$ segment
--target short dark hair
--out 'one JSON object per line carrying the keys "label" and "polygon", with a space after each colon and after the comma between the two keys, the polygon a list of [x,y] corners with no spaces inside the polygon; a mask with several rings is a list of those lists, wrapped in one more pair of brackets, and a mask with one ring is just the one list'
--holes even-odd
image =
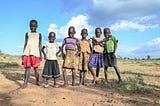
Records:
{"label": "short dark hair", "polygon": [[[110,28],[104,28],[103,31],[104,34],[105,32],[105,30],[109,30],[110,31]],[[112,32],[110,32],[110,33],[111,33]]]}
{"label": "short dark hair", "polygon": [[30,19],[30,24],[28,25],[31,25],[31,23],[36,23],[37,27],[38,25],[38,24],[37,20],[33,20],[35,19],[31,20]]}
{"label": "short dark hair", "polygon": [[102,32],[102,31],[100,27],[97,27],[95,30],[95,34],[97,30],[100,30],[101,34]]}
{"label": "short dark hair", "polygon": [[70,26],[68,30],[68,34],[71,28],[72,30],[73,28],[74,33],[76,33],[75,28],[74,26]]}

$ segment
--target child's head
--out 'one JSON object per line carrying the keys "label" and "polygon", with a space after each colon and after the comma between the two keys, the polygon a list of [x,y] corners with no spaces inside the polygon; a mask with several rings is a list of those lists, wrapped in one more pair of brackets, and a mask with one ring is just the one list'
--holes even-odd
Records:
{"label": "child's head", "polygon": [[74,37],[75,33],[76,33],[75,28],[76,27],[70,26],[68,30],[68,33],[69,37]]}
{"label": "child's head", "polygon": [[31,20],[30,23],[30,28],[31,32],[36,32],[36,30],[38,26],[38,22],[35,20]]}
{"label": "child's head", "polygon": [[101,28],[97,28],[96,27],[95,32],[96,37],[100,37],[102,33]]}
{"label": "child's head", "polygon": [[56,40],[56,36],[55,32],[50,32],[48,37],[49,41],[50,42],[54,42],[55,38]]}
{"label": "child's head", "polygon": [[86,38],[88,34],[88,30],[84,28],[84,29],[81,30],[81,34],[83,40],[84,39]]}
{"label": "child's head", "polygon": [[104,30],[104,36],[107,38],[109,38],[109,36],[111,33],[109,28],[104,28],[103,32]]}

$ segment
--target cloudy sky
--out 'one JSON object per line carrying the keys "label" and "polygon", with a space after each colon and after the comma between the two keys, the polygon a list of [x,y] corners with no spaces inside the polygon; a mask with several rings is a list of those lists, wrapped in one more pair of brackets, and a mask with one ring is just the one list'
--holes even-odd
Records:
{"label": "cloudy sky", "polygon": [[[76,37],[81,39],[80,32],[82,28],[87,28],[89,32],[88,38],[94,36],[94,30],[97,26],[102,28],[108,27],[111,29],[112,35],[115,35],[119,41],[118,49],[116,54],[125,57],[129,57],[144,58],[148,55],[154,58],[160,57],[160,0],[24,0],[1,0],[0,7],[0,15],[1,13],[0,22],[1,23],[0,30],[0,48],[4,53],[21,55],[23,50],[24,41],[25,33],[29,31],[29,21],[32,19],[36,19],[39,26],[37,30],[38,32],[42,33],[42,37],[43,45],[47,40],[48,32],[52,31],[56,31],[57,37],[56,42],[61,43],[64,38],[68,36],[67,31],[69,26],[75,26],[76,30]],[[103,39],[103,34],[101,36]]]}

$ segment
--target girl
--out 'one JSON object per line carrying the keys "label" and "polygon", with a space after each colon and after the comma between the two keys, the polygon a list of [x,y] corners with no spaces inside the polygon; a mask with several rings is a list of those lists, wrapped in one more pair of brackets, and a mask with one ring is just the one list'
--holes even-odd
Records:
{"label": "girl", "polygon": [[[56,38],[56,34],[54,32],[50,32],[48,38],[49,38],[49,42],[48,42],[44,45],[42,49],[42,53],[44,54],[44,59],[46,59],[42,75],[42,77],[46,79],[46,83],[45,83],[44,87],[48,87],[49,86],[48,82],[49,78],[53,78],[54,79],[54,83],[53,85],[54,87],[58,87],[58,86],[56,82],[56,78],[60,77],[59,65],[57,59],[58,54],[60,51],[60,46],[58,44],[54,43],[54,41]],[[59,50],[56,54],[56,49],[59,48]],[[45,47],[46,49],[46,54],[44,51]]]}
{"label": "girl", "polygon": [[86,39],[86,38],[88,34],[88,33],[87,29],[82,29],[81,32],[82,39],[79,41],[79,53],[80,51],[79,58],[79,62],[78,69],[80,72],[80,78],[79,85],[82,85],[80,84],[84,85],[86,76],[86,72],[88,69],[88,63],[91,52],[90,47],[91,47],[90,42],[91,41]]}
{"label": "girl", "polygon": [[113,36],[112,36],[109,28],[104,28],[104,35],[105,37],[103,41],[105,42],[104,45],[104,62],[105,64],[104,71],[106,83],[108,82],[107,75],[107,71],[108,67],[114,67],[115,70],[119,80],[118,83],[122,82],[119,69],[118,70],[117,63],[115,53],[116,52],[118,40]]}
{"label": "girl", "polygon": [[[64,62],[63,63],[62,72],[63,70],[64,85],[68,85],[67,78],[66,79],[67,72],[66,74],[66,69],[71,69],[72,73],[72,86],[75,86],[75,72],[76,64],[76,60],[78,45],[78,39],[74,37],[75,33],[76,33],[75,28],[76,27],[71,26],[70,28],[69,26],[68,33],[69,37],[66,37],[63,42],[62,45],[62,54]],[[63,48],[65,45],[65,49],[66,53],[64,55]]]}
{"label": "girl", "polygon": [[22,60],[22,65],[24,65],[25,71],[24,79],[24,83],[22,87],[22,88],[26,88],[27,86],[30,73],[30,68],[33,67],[35,72],[36,82],[37,85],[39,85],[39,76],[38,67],[40,66],[41,56],[41,47],[42,49],[41,42],[41,34],[37,32],[36,31],[36,30],[38,26],[38,24],[36,20],[31,20],[30,23],[30,28],[31,32],[27,32],[25,36],[25,41],[23,53]]}
{"label": "girl", "polygon": [[92,52],[91,56],[89,60],[89,65],[88,63],[89,67],[89,69],[92,73],[93,72],[93,68],[96,68],[96,79],[94,74],[91,74],[94,76],[93,83],[94,83],[98,80],[100,68],[104,67],[103,52],[104,48],[101,46],[100,46],[98,42],[102,41],[102,39],[100,37],[102,33],[101,30],[101,28],[96,28],[95,31],[95,37],[92,38],[93,54]]}

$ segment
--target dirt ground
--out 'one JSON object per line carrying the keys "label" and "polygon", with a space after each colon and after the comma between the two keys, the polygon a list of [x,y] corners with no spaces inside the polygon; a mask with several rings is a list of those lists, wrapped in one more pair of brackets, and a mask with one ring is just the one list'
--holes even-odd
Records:
{"label": "dirt ground", "polygon": [[[21,87],[23,83],[23,79],[24,69],[21,67],[11,67],[7,68],[1,68],[0,71],[0,106],[159,106],[158,101],[159,103],[159,98],[155,98],[160,97],[159,93],[158,96],[146,95],[134,93],[122,93],[118,90],[114,88],[118,86],[113,86],[118,84],[116,82],[116,78],[115,76],[115,80],[109,80],[109,86],[107,85],[100,86],[98,85],[92,85],[90,79],[91,81],[91,76],[88,72],[87,77],[87,82],[85,86],[78,86],[78,79],[79,81],[78,74],[77,75],[76,82],[76,86],[74,87],[70,85],[66,87],[62,86],[58,88],[54,88],[52,85],[53,81],[50,81],[50,85],[49,88],[45,88],[42,86],[36,86],[35,84],[35,80],[33,70],[31,70],[31,74],[28,86],[25,90],[20,88]],[[62,76],[58,79],[58,85],[63,85],[63,81]],[[69,70],[68,73],[69,84],[71,84],[71,74]],[[131,68],[136,68],[132,65],[124,64],[124,66],[128,65]],[[155,91],[159,92],[160,88],[159,86],[156,86],[157,89]],[[41,79],[41,85],[44,82],[42,78]],[[122,66],[121,65],[121,69],[124,70]],[[148,68],[148,72],[149,70],[153,68]],[[42,68],[38,69],[42,71]],[[159,68],[158,71],[156,72],[159,72]],[[159,82],[159,80],[156,81]]]}

